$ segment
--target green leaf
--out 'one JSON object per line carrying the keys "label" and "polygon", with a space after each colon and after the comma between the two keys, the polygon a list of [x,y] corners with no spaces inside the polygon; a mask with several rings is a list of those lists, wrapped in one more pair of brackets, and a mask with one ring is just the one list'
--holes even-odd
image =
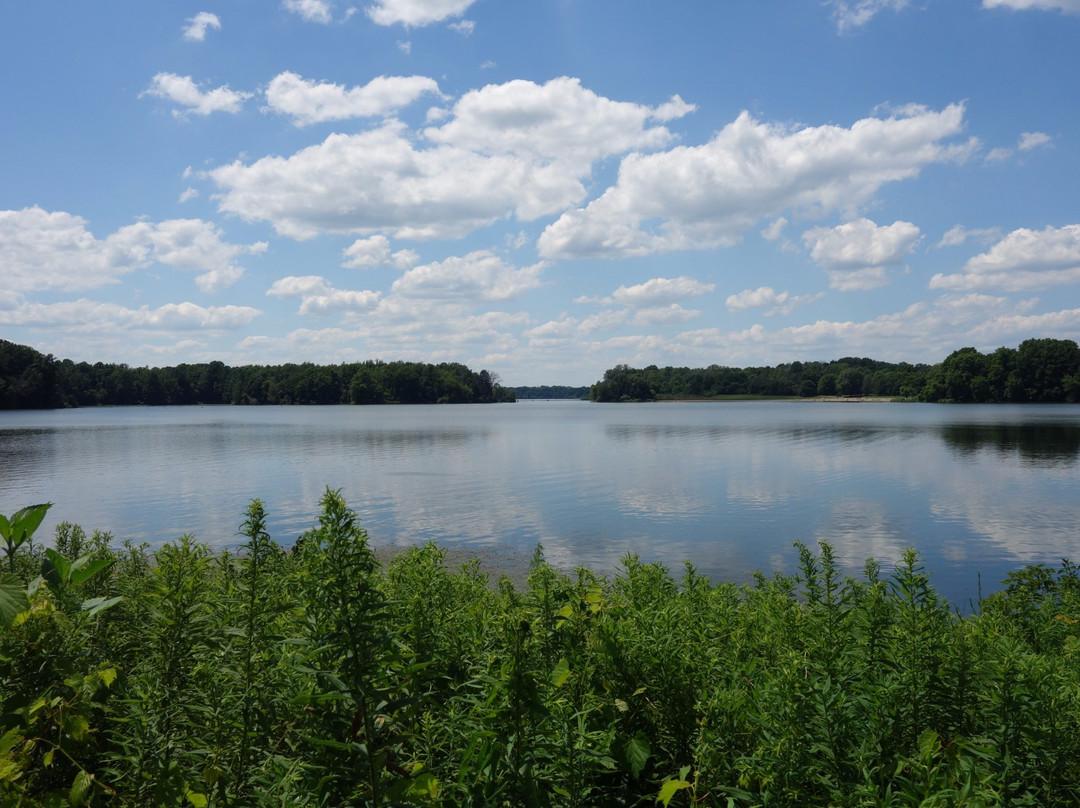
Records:
{"label": "green leaf", "polygon": [[25,507],[14,514],[11,519],[11,530],[22,532],[24,539],[29,538],[40,525],[52,503],[44,503]]}
{"label": "green leaf", "polygon": [[204,794],[187,789],[185,795],[188,801],[196,808],[205,808],[208,803],[208,799]]}
{"label": "green leaf", "polygon": [[29,603],[24,584],[18,576],[8,573],[1,573],[0,578],[0,625],[6,626],[11,624],[17,614],[29,608]]}
{"label": "green leaf", "polygon": [[112,559],[104,558],[93,559],[92,555],[86,554],[72,564],[69,578],[71,583],[77,585],[82,583],[88,580],[112,564]]}
{"label": "green leaf", "polygon": [[42,569],[41,574],[49,588],[56,593],[61,587],[69,582],[71,573],[71,565],[63,555],[51,548],[46,548],[45,553],[45,558],[42,563]]}
{"label": "green leaf", "polygon": [[420,774],[410,782],[407,792],[407,796],[435,799],[438,795],[439,786],[437,778],[431,772],[426,772]]}
{"label": "green leaf", "polygon": [[93,616],[100,612],[110,608],[123,600],[123,596],[116,596],[111,598],[100,597],[87,600],[82,603],[81,607],[83,611],[87,613],[87,616]]}
{"label": "green leaf", "polygon": [[568,661],[563,657],[556,665],[551,675],[552,684],[557,688],[563,686],[570,676],[570,670]]}
{"label": "green leaf", "polygon": [[89,791],[93,783],[93,776],[85,770],[80,770],[76,776],[74,781],[71,787],[68,800],[72,807],[81,806],[86,804]]}
{"label": "green leaf", "polygon": [[646,736],[642,733],[638,733],[635,737],[628,742],[625,749],[625,758],[628,766],[632,774],[635,778],[639,777],[646,764],[651,752],[650,744]]}
{"label": "green leaf", "polygon": [[680,790],[690,788],[691,784],[685,780],[670,780],[663,783],[656,801],[661,802],[666,808],[675,794]]}

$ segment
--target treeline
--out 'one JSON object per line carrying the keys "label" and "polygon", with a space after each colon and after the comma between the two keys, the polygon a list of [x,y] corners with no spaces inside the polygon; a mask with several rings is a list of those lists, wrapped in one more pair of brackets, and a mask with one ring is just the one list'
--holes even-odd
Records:
{"label": "treeline", "polygon": [[514,390],[501,386],[496,375],[484,370],[476,373],[463,364],[371,361],[327,366],[310,363],[263,366],[257,365],[230,367],[219,361],[159,368],[132,368],[127,365],[62,361],[23,346],[0,340],[0,409],[24,409],[113,405],[206,405],[442,403],[478,403],[515,401]]}
{"label": "treeline", "polygon": [[0,580],[0,805],[237,808],[261,806],[542,806],[546,808],[888,806],[1075,806],[1080,804],[1080,576],[1074,565],[1026,567],[964,617],[937,595],[913,550],[906,552],[890,575],[869,561],[862,577],[845,577],[828,544],[815,553],[803,546],[796,575],[757,576],[752,583],[710,582],[688,565],[680,577],[630,555],[611,579],[583,569],[566,577],[535,556],[525,586],[490,585],[475,562],[452,571],[435,545],[410,549],[382,568],[341,495],[328,491],[313,527],[289,550],[270,539],[258,500],[247,510],[239,552],[215,554],[188,535],[149,554],[145,546],[114,547],[106,534],[89,535],[67,523],[57,529],[55,550],[27,540],[44,507],[25,509],[2,523],[4,567]]}
{"label": "treeline", "polygon": [[1080,348],[1075,341],[1054,339],[1030,339],[1021,343],[1017,349],[1002,347],[990,354],[983,354],[970,347],[957,350],[934,368],[921,394],[922,399],[928,401],[983,402],[1080,402]]}
{"label": "treeline", "polygon": [[769,397],[860,396],[865,395],[916,398],[925,385],[932,369],[929,365],[894,364],[863,358],[848,357],[828,362],[795,362],[769,367],[737,368],[715,365],[704,368],[669,367],[659,368],[654,365],[639,370],[622,364],[605,372],[604,379],[590,387],[589,398],[595,401],[616,401],[653,400],[661,398],[710,398],[732,396],[760,396]]}
{"label": "treeline", "polygon": [[513,388],[518,399],[564,399],[579,400],[584,399],[588,396],[589,388],[584,386],[580,387],[553,385],[544,385],[540,386],[518,386]]}
{"label": "treeline", "polygon": [[796,362],[769,367],[732,368],[715,365],[700,369],[650,366],[641,370],[621,365],[606,371],[603,379],[589,388],[589,399],[596,401],[637,401],[679,398],[713,398],[734,396],[795,397],[834,396],[876,396],[935,402],[1080,402],[1080,348],[1074,340],[1046,339],[1027,339],[1015,349],[1004,347],[985,355],[970,347],[962,348],[937,365],[880,362],[866,358],[844,358],[828,362]]}

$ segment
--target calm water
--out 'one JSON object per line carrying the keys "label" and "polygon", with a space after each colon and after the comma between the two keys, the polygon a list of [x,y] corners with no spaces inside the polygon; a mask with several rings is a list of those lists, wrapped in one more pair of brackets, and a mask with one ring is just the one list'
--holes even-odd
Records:
{"label": "calm water", "polygon": [[562,567],[583,564],[610,571],[627,551],[678,569],[687,558],[710,577],[743,580],[755,569],[792,571],[797,557],[791,542],[827,540],[854,569],[869,555],[889,564],[909,545],[919,548],[940,592],[959,604],[976,595],[978,573],[988,591],[1009,571],[1026,562],[1080,559],[1080,406],[965,406],[792,402],[608,405],[573,402],[521,402],[515,405],[245,408],[129,408],[0,413],[0,512],[48,499],[55,503],[42,535],[64,520],[156,545],[187,532],[218,548],[234,544],[247,501],[259,496],[268,508],[272,536],[287,545],[312,524],[325,486],[341,488],[376,544],[404,545],[432,540],[480,547],[495,544],[525,553],[542,541],[549,559]]}

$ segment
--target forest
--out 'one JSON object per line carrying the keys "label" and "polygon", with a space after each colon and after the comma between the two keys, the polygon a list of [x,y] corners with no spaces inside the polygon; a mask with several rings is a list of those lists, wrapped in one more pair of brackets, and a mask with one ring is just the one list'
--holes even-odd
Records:
{"label": "forest", "polygon": [[265,506],[255,499],[238,522],[241,547],[216,554],[189,535],[152,550],[62,522],[49,545],[35,536],[48,503],[1,517],[0,631],[0,805],[33,808],[72,806],[484,806],[569,808],[631,806],[720,806],[724,808],[854,806],[1074,806],[1080,803],[1080,574],[1073,564],[1025,566],[962,612],[940,599],[914,550],[883,567],[871,559],[859,576],[845,574],[830,545],[795,546],[797,573],[754,576],[749,582],[710,582],[688,564],[678,574],[629,554],[612,577],[553,569],[538,546],[524,584],[489,580],[475,561],[450,570],[439,546],[412,547],[381,566],[358,519],[337,491],[326,490],[309,529],[288,548],[267,535]]}
{"label": "forest", "polygon": [[28,347],[0,340],[0,409],[30,409],[108,405],[478,403],[513,401],[519,398],[585,398],[603,402],[756,397],[885,397],[911,401],[967,403],[1080,402],[1080,348],[1074,340],[1026,339],[1016,348],[1001,347],[986,355],[971,347],[960,348],[938,364],[889,363],[868,358],[847,357],[827,362],[799,361],[768,367],[735,368],[717,365],[700,368],[649,366],[640,370],[622,364],[606,371],[603,379],[587,388],[560,385],[504,387],[497,374],[473,371],[460,363],[383,362],[378,360],[335,365],[297,364],[229,367],[218,361],[158,368],[59,360]]}
{"label": "forest", "polygon": [[0,409],[32,409],[110,405],[279,404],[489,403],[515,401],[514,391],[501,385],[497,375],[484,370],[476,372],[459,363],[382,362],[377,360],[328,366],[311,363],[229,367],[218,361],[159,368],[132,368],[127,365],[62,361],[28,347],[0,340]]}
{"label": "forest", "polygon": [[589,398],[594,401],[646,401],[650,400],[740,397],[801,397],[830,396],[853,397],[873,396],[930,402],[978,403],[1080,402],[1080,348],[1073,340],[1049,339],[1028,339],[1015,348],[1002,347],[986,355],[969,346],[955,351],[937,365],[880,362],[869,358],[848,357],[828,362],[795,362],[769,367],[732,368],[715,365],[700,369],[650,366],[639,370],[622,364],[606,371],[603,379],[590,387]]}

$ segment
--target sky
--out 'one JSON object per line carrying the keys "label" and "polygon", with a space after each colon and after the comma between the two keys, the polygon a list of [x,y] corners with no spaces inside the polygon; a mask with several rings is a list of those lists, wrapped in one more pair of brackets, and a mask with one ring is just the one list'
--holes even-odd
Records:
{"label": "sky", "polygon": [[1080,339],[1080,0],[386,0],[187,0],[60,3],[46,1],[0,5],[0,337],[63,358],[154,366],[220,360],[229,365],[382,361],[458,362],[496,372],[505,385],[591,384],[616,364],[742,367],[855,356],[933,364],[964,345],[987,351],[1034,337]]}

